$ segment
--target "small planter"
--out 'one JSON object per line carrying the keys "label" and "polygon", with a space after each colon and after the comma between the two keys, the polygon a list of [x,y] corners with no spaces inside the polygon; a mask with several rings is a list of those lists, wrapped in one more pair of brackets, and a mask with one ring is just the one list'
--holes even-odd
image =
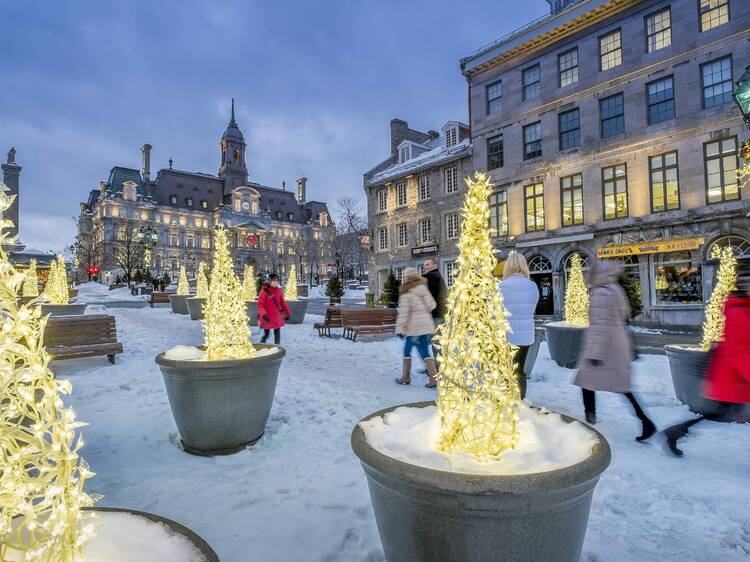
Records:
{"label": "small planter", "polygon": [[[466,561],[483,562],[502,560],[517,562],[537,562],[541,560],[560,562],[574,562],[579,560],[585,535],[593,492],[600,475],[610,463],[611,453],[606,439],[592,428],[599,440],[585,461],[561,469],[537,473],[498,476],[455,473],[421,467],[386,456],[368,444],[364,432],[358,424],[352,433],[351,444],[366,473],[374,512],[386,560],[390,562]],[[394,406],[364,419],[380,416],[400,406]],[[427,407],[435,402],[408,404],[413,407]],[[568,424],[574,419],[562,415]]]}
{"label": "small planter", "polygon": [[286,302],[290,306],[291,315],[287,322],[289,324],[303,324],[305,316],[307,307],[307,300],[301,300],[291,301],[291,300]]}
{"label": "small planter", "polygon": [[246,301],[246,310],[250,326],[258,326],[258,316],[257,301]]}
{"label": "small planter", "polygon": [[64,316],[83,315],[88,304],[40,304],[42,317],[48,315],[55,316]]}
{"label": "small planter", "polygon": [[568,324],[567,322],[553,322],[545,325],[545,334],[550,356],[559,366],[570,369],[575,368],[577,365],[579,355],[582,347],[584,334],[588,326],[580,326]]}
{"label": "small planter", "polygon": [[187,315],[189,312],[186,301],[190,296],[188,295],[182,295],[170,294],[169,296],[170,304],[174,313]]}
{"label": "small planter", "polygon": [[265,344],[254,344],[256,350],[276,348],[278,352],[271,355],[238,360],[200,361],[166,359],[163,353],[155,358],[162,372],[172,412],[186,452],[203,455],[231,454],[257,442],[263,434],[273,401],[279,369],[286,352],[282,347]]}
{"label": "small planter", "polygon": [[189,313],[192,320],[202,320],[204,316],[203,315],[203,308],[207,299],[200,297],[191,297],[186,299],[186,302]]}
{"label": "small planter", "polygon": [[341,304],[341,297],[329,297],[329,304],[332,305],[336,305]]}

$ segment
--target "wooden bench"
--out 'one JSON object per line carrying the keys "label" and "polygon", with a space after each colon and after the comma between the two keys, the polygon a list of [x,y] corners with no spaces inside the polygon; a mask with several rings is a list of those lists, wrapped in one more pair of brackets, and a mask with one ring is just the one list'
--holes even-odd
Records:
{"label": "wooden bench", "polygon": [[340,307],[327,307],[324,322],[316,322],[312,328],[317,329],[320,337],[324,336],[331,337],[331,328],[342,328],[342,316]]}
{"label": "wooden bench", "polygon": [[149,301],[151,307],[154,307],[155,304],[170,304],[169,294],[165,292],[152,292]]}
{"label": "wooden bench", "polygon": [[43,335],[43,344],[48,354],[55,360],[97,356],[106,355],[110,363],[114,364],[116,354],[123,352],[123,346],[117,339],[115,317],[108,315],[82,315],[72,316],[49,317]]}
{"label": "wooden bench", "polygon": [[374,309],[344,309],[341,311],[342,317],[342,326],[344,330],[343,337],[352,341],[356,341],[359,335],[366,335],[394,333],[395,329],[397,310],[392,308]]}

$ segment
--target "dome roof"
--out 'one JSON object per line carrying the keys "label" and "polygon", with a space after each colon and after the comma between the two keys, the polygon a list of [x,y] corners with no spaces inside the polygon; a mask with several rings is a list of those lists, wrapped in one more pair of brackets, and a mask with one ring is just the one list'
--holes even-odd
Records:
{"label": "dome roof", "polygon": [[232,98],[231,107],[231,116],[230,121],[222,137],[223,140],[231,141],[240,142],[244,143],[244,138],[242,133],[237,125],[235,120],[234,103],[234,98]]}

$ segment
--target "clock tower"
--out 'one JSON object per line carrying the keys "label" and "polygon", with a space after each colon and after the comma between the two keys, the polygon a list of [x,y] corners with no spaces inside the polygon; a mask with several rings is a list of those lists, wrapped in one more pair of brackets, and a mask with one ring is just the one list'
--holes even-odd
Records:
{"label": "clock tower", "polygon": [[235,119],[234,100],[232,97],[231,110],[231,118],[227,127],[220,141],[221,155],[221,163],[218,176],[224,180],[224,186],[223,195],[225,199],[231,196],[232,190],[236,187],[247,184],[248,172],[245,161],[246,144],[242,133],[237,125]]}

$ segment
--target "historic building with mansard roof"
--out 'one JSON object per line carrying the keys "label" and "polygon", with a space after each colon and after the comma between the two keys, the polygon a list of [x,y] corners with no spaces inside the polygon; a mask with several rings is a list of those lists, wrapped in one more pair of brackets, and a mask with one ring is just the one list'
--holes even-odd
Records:
{"label": "historic building with mansard roof", "polygon": [[159,235],[148,266],[152,274],[159,275],[165,272],[174,278],[182,264],[191,276],[200,261],[210,261],[211,233],[221,223],[230,230],[233,255],[237,272],[241,272],[246,264],[254,265],[257,271],[274,271],[284,276],[292,263],[296,263],[300,283],[313,281],[335,265],[334,253],[335,231],[326,203],[307,200],[307,178],[297,179],[296,191],[262,185],[249,180],[244,136],[236,123],[233,100],[231,118],[220,142],[221,163],[217,175],[174,169],[170,158],[169,167],[159,171],[151,178],[151,145],[145,144],[142,148],[141,170],[115,165],[108,175],[81,205],[78,226],[78,259],[84,279],[88,265],[97,265],[103,282],[111,282],[124,272],[113,257],[116,247],[123,248],[127,228],[136,229],[151,227]]}

